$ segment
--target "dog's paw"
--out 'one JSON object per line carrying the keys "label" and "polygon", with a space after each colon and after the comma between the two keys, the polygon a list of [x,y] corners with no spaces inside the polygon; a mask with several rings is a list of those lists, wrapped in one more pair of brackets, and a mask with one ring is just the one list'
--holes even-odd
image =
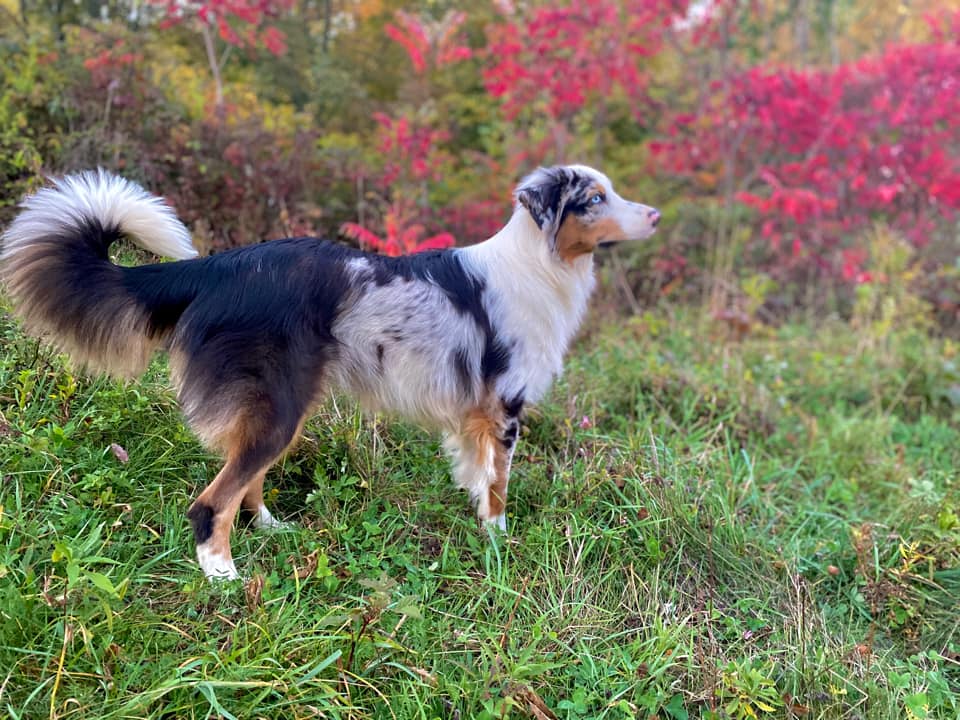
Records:
{"label": "dog's paw", "polygon": [[505,514],[501,514],[489,518],[483,521],[485,528],[501,535],[506,535],[507,531],[506,518]]}
{"label": "dog's paw", "polygon": [[291,530],[296,527],[294,523],[277,520],[263,504],[258,509],[253,521],[254,527],[258,529],[275,530],[281,531],[286,530]]}
{"label": "dog's paw", "polygon": [[216,582],[224,582],[241,579],[239,574],[232,558],[219,553],[214,552],[200,544],[197,548],[197,559],[201,569],[208,580]]}

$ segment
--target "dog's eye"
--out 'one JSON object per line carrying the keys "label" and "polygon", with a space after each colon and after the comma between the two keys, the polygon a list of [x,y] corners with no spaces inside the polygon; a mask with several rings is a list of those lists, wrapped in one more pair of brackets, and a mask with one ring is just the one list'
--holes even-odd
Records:
{"label": "dog's eye", "polygon": [[605,198],[603,194],[598,193],[591,197],[588,201],[590,205],[598,205],[604,202]]}

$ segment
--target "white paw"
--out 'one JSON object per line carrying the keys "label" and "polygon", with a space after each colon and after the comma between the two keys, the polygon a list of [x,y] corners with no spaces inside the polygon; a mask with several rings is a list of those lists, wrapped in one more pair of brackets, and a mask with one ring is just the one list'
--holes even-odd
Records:
{"label": "white paw", "polygon": [[264,505],[261,504],[253,521],[254,527],[258,529],[279,530],[290,530],[296,526],[292,523],[277,520]]}
{"label": "white paw", "polygon": [[240,576],[232,559],[230,556],[214,552],[200,544],[197,548],[197,555],[198,563],[208,580],[219,581],[227,581],[239,579]]}
{"label": "white paw", "polygon": [[501,515],[494,516],[484,521],[485,526],[491,529],[495,529],[502,534],[506,534],[507,530],[506,519],[505,514],[499,514]]}

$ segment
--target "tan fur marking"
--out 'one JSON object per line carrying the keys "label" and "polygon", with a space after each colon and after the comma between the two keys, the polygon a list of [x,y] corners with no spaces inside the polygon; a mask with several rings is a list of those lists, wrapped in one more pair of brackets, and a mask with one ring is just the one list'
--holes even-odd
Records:
{"label": "tan fur marking", "polygon": [[504,457],[504,472],[501,474],[498,466],[498,476],[496,482],[490,486],[489,495],[489,510],[491,518],[504,514],[506,506],[507,488],[507,479],[505,469],[506,462]]}
{"label": "tan fur marking", "polygon": [[246,492],[242,499],[242,507],[256,514],[260,507],[264,505],[263,496],[263,490],[266,471],[261,471],[246,487]]}
{"label": "tan fur marking", "polygon": [[212,534],[202,545],[209,554],[216,555],[228,561],[232,558],[230,539],[234,520],[243,498],[245,489],[243,481],[236,471],[236,462],[228,461],[214,479],[195,500],[194,505],[204,505],[214,510]]}
{"label": "tan fur marking", "polygon": [[585,223],[577,216],[570,214],[564,220],[557,234],[557,248],[560,256],[566,263],[571,263],[578,257],[594,252],[598,243],[606,239],[622,237],[624,233],[618,222],[612,218],[602,218],[589,224]]}
{"label": "tan fur marking", "polygon": [[202,504],[214,509],[214,524],[210,538],[203,545],[209,552],[227,559],[231,559],[230,537],[236,515],[242,505],[256,514],[263,503],[263,486],[266,472],[273,463],[296,443],[308,415],[302,417],[292,440],[277,456],[269,459],[262,468],[252,471],[240,472],[239,467],[243,455],[256,441],[257,436],[265,430],[262,419],[250,420],[250,414],[246,413],[233,418],[231,423],[228,419],[229,413],[222,411],[208,420],[204,418],[201,428],[196,422],[192,423],[198,434],[212,433],[213,444],[226,452],[227,461],[221,471],[196,499],[195,504]]}
{"label": "tan fur marking", "polygon": [[212,535],[204,544],[211,553],[228,559],[232,558],[230,539],[235,517],[240,506],[241,496],[237,494],[230,497],[227,503],[217,514],[214,519],[214,525]]}
{"label": "tan fur marking", "polygon": [[[183,397],[181,401],[187,412],[190,426],[207,446],[218,451],[225,456],[241,452],[255,443],[257,438],[268,430],[263,419],[250,411],[250,405],[239,398],[235,401],[218,399],[214,407],[196,408],[189,398]],[[313,411],[302,415],[290,442],[276,457],[284,455],[296,445],[302,434],[303,426]]]}
{"label": "tan fur marking", "polygon": [[477,450],[477,464],[483,466],[490,462],[494,452],[497,434],[497,422],[487,411],[477,408],[468,413],[462,433],[471,440],[471,444]]}
{"label": "tan fur marking", "polygon": [[488,467],[492,468],[493,481],[488,488],[488,509],[487,516],[480,519],[488,520],[503,514],[506,504],[510,454],[500,440],[504,430],[505,420],[500,405],[492,395],[486,404],[488,408],[477,408],[467,415],[463,428],[462,435],[469,439],[470,445],[476,452],[475,464],[479,467]]}

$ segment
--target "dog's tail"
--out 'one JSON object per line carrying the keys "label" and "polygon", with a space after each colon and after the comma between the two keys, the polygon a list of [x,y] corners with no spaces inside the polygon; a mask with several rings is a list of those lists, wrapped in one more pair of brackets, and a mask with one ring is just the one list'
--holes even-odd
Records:
{"label": "dog's tail", "polygon": [[136,184],[101,170],[62,178],[23,201],[21,211],[0,238],[0,273],[16,311],[30,333],[44,337],[85,367],[127,377],[142,373],[154,350],[174,325],[195,292],[176,270],[192,263],[172,263],[129,268],[116,265],[109,260],[108,247],[122,235],[154,254],[180,259],[197,257],[187,230],[168,206]]}

